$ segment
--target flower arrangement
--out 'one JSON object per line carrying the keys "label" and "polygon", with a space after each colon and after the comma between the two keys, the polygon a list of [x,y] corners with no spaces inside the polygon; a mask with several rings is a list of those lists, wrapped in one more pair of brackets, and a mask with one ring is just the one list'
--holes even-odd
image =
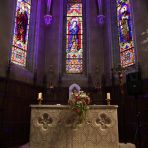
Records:
{"label": "flower arrangement", "polygon": [[81,121],[84,119],[85,119],[86,115],[86,111],[90,108],[88,106],[90,103],[90,98],[85,92],[81,91],[77,92],[78,91],[74,91],[71,95],[70,99],[68,101],[69,105],[70,105],[72,110],[76,112],[79,116]]}

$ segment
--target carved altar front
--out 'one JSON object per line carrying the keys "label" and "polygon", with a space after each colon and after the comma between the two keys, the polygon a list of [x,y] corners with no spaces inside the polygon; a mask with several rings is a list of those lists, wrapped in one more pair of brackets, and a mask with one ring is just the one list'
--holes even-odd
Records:
{"label": "carved altar front", "polygon": [[82,122],[78,122],[78,117],[75,113],[71,111],[70,107],[65,105],[31,105],[31,115],[30,138],[30,148],[119,148],[118,131],[117,108],[117,106],[111,105],[108,106],[104,105],[90,105],[90,109],[87,111],[86,115],[86,119]]}

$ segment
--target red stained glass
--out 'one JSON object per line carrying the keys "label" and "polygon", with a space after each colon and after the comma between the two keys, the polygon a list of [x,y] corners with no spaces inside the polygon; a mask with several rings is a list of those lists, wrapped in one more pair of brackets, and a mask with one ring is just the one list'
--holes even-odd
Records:
{"label": "red stained glass", "polygon": [[18,48],[13,46],[12,48],[12,52],[11,61],[13,61],[13,63],[20,65],[25,65],[26,61],[26,52]]}
{"label": "red stained glass", "polygon": [[26,65],[27,48],[28,44],[28,35],[29,31],[30,15],[31,4],[31,0],[17,0],[16,10],[15,17],[15,24],[14,29],[13,42],[12,47],[11,62],[12,62],[19,65],[24,66]]}
{"label": "red stained glass", "polygon": [[83,69],[83,28],[82,11],[82,3],[81,3],[77,1],[76,0],[75,3],[71,3],[75,1],[70,1],[71,2],[67,3],[67,11],[66,34],[66,73],[82,73]]}
{"label": "red stained glass", "polygon": [[120,58],[122,67],[126,67],[135,64],[135,53],[133,37],[132,27],[131,12],[130,1],[128,0],[117,0],[117,16],[118,24],[119,38],[120,54]]}
{"label": "red stained glass", "polygon": [[67,7],[67,16],[82,16],[82,4],[81,3],[79,4],[68,4]]}
{"label": "red stained glass", "polygon": [[121,61],[121,65],[124,67],[126,67],[134,64],[135,62],[135,56],[134,49],[131,49],[127,50],[123,52],[120,53]]}
{"label": "red stained glass", "polygon": [[66,72],[69,73],[82,73],[82,69],[83,71],[82,66],[82,59],[67,59],[66,62]]}

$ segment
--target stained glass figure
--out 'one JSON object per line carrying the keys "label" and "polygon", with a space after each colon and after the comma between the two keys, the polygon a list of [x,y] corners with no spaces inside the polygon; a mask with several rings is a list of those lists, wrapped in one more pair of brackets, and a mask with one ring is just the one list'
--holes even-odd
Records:
{"label": "stained glass figure", "polygon": [[117,0],[117,18],[118,22],[119,38],[120,54],[121,66],[124,67],[126,67],[135,64],[135,53],[133,37],[132,26],[131,14],[131,10],[130,1],[128,0]]}
{"label": "stained glass figure", "polygon": [[67,14],[66,21],[67,19],[66,26],[66,73],[72,74],[77,73],[82,73],[83,71],[83,35],[83,30],[82,13],[82,5],[81,0],[68,0],[67,3]]}
{"label": "stained glass figure", "polygon": [[16,10],[15,17],[15,24],[14,29],[13,42],[12,46],[11,61],[12,62],[19,65],[24,66],[26,66],[26,60],[27,52],[28,40],[29,26],[30,18],[31,0],[17,0]]}

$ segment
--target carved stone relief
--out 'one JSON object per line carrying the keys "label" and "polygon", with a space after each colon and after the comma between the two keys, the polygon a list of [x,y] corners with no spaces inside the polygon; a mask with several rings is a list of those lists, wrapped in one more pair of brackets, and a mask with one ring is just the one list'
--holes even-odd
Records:
{"label": "carved stone relief", "polygon": [[117,148],[118,146],[118,131],[117,112],[116,108],[112,109],[102,109],[98,107],[98,108],[88,110],[86,116],[86,120],[79,122],[78,117],[78,116],[67,107],[67,108],[60,106],[62,107],[56,108],[54,109],[53,107],[49,106],[49,108],[43,108],[37,109],[36,107],[32,107],[31,122],[30,145],[31,148],[38,148],[42,147],[47,148]]}

